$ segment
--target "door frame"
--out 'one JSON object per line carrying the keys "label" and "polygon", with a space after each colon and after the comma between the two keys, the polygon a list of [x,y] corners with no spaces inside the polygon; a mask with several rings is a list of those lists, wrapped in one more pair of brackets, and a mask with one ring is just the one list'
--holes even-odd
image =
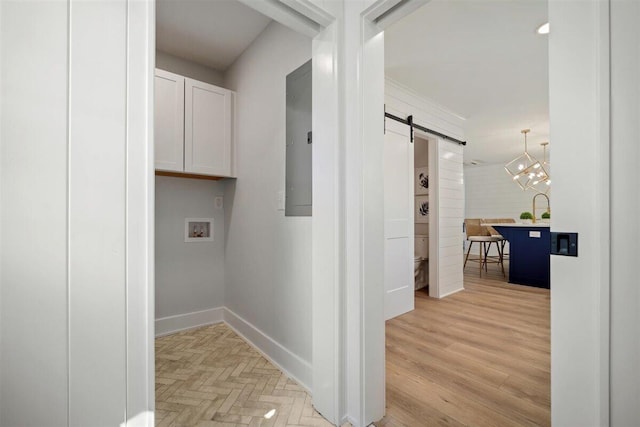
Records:
{"label": "door frame", "polygon": [[[342,366],[342,341],[341,289],[343,282],[341,274],[342,256],[341,210],[342,200],[338,181],[342,176],[340,165],[341,136],[339,115],[342,107],[339,96],[339,28],[342,4],[328,2],[326,10],[311,0],[236,0],[301,34],[312,38],[313,79],[313,184],[312,251],[313,255],[312,282],[313,390],[313,404],[322,415],[336,425],[343,419]],[[127,325],[140,328],[140,308],[144,303],[146,338],[143,352],[146,356],[146,369],[139,368],[145,375],[148,412],[142,417],[128,420],[133,425],[154,426],[155,395],[154,304],[154,207],[153,87],[155,63],[155,0],[129,3],[140,11],[129,24],[133,34],[144,36],[131,50],[130,59],[139,58],[133,54],[137,52],[146,72],[136,74],[146,76],[146,81],[132,81],[128,88],[128,93],[144,93],[146,126],[143,139],[146,143],[144,160],[146,175],[146,192],[145,205],[147,237],[145,266],[147,276],[144,302],[138,301],[128,309]],[[141,345],[130,339],[129,346]]]}
{"label": "door frame", "polygon": [[438,150],[439,139],[434,136],[418,130],[414,130],[414,139],[420,139],[424,141],[428,144],[428,154],[429,158],[428,162],[430,183],[429,187],[429,208],[430,212],[428,229],[429,233],[429,272],[428,276],[429,286],[429,296],[433,298],[440,298],[439,275],[439,216],[438,189],[436,185],[439,181],[439,173],[438,164],[439,148]]}
{"label": "door frame", "polygon": [[[595,352],[595,369],[578,369],[568,373],[557,368],[552,371],[552,380],[565,386],[575,378],[588,377],[579,383],[590,383],[594,392],[590,396],[581,395],[579,404],[570,406],[594,407],[593,424],[609,425],[609,375],[610,291],[609,199],[610,179],[609,163],[610,151],[610,77],[609,73],[610,47],[609,0],[603,2],[593,0],[576,5],[594,20],[583,24],[595,26],[594,34],[598,36],[583,41],[580,47],[588,49],[595,58],[591,71],[596,75],[588,84],[598,106],[595,112],[599,159],[597,173],[594,181],[598,206],[590,215],[596,228],[591,230],[602,243],[597,250],[599,257],[593,257],[592,261],[596,266],[598,291],[588,303],[595,309],[591,314],[592,321],[585,332],[593,342],[591,350]],[[363,397],[369,400],[362,407],[362,419],[368,422],[356,424],[365,425],[380,418],[384,413],[385,404],[384,391],[371,394],[371,383],[384,382],[384,355],[381,364],[366,363],[365,356],[361,364],[362,377],[369,379],[369,384],[362,380],[361,385],[364,390]],[[396,0],[380,0],[363,15],[363,21],[375,22],[380,31],[427,2],[414,3],[410,1],[403,4]],[[375,329],[384,332],[384,322],[372,321],[363,316],[360,326],[363,335],[382,342],[368,343],[366,350],[381,348],[384,354],[384,334],[375,333]],[[358,66],[363,67],[367,64],[384,62],[384,50],[366,50],[367,38],[362,39],[362,54],[359,58]],[[384,290],[363,287],[363,311],[378,304],[379,296]],[[368,69],[362,76],[362,86],[375,88],[375,83],[380,74],[384,75],[384,67],[377,70]],[[552,419],[560,421],[562,415],[556,415],[557,408],[566,406],[567,393],[554,393],[552,404]],[[367,97],[364,93],[358,100],[357,107],[366,121],[376,120],[375,116],[368,114]],[[553,313],[562,312],[570,313],[577,308],[564,304],[561,308],[552,309],[552,336],[558,331],[559,326],[554,320]],[[570,341],[552,348],[552,354],[573,353]],[[555,23],[570,25],[576,24],[567,18],[570,14],[563,14]],[[393,9],[389,13],[377,14],[379,10],[389,6]],[[368,145],[381,143],[377,138],[367,139]],[[364,262],[362,268],[375,271],[375,267]],[[574,113],[574,123],[584,118],[578,113]],[[551,62],[549,66],[551,71],[558,71]],[[563,128],[571,127],[571,119]],[[561,2],[552,2],[555,8]],[[375,197],[374,193],[362,197]],[[364,163],[370,160],[363,156]],[[557,160],[554,167],[559,168]],[[356,308],[349,305],[350,310]]]}

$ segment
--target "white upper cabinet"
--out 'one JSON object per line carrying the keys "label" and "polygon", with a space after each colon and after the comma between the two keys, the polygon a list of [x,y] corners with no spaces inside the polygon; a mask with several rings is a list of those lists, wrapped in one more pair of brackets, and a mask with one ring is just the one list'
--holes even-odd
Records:
{"label": "white upper cabinet", "polygon": [[185,83],[185,150],[184,161],[185,171],[190,173],[223,176],[231,176],[232,138],[232,102],[233,92],[216,86],[186,78]]}
{"label": "white upper cabinet", "polygon": [[233,162],[233,120],[234,92],[229,90],[161,70],[156,70],[155,87],[155,170],[224,177],[234,177]]}
{"label": "white upper cabinet", "polygon": [[155,77],[155,111],[154,115],[155,151],[155,168],[159,170],[183,172],[184,166],[184,77],[161,70],[156,70]]}

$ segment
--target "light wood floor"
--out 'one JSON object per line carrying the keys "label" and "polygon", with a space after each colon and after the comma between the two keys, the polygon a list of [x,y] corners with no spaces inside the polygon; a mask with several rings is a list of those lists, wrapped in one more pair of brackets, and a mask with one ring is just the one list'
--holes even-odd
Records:
{"label": "light wood floor", "polygon": [[156,426],[240,427],[245,426],[319,426],[330,427],[332,426],[313,409],[310,396],[298,385],[286,376],[224,324],[218,324],[185,331],[156,339]]}
{"label": "light wood floor", "polygon": [[[549,290],[507,284],[493,265],[488,277],[478,278],[478,269],[472,263],[467,269],[464,291],[441,300],[431,299],[422,291],[416,292],[416,310],[387,322],[386,340],[387,354],[387,415],[377,426],[506,426],[525,425],[545,426],[550,424],[550,377]],[[225,325],[217,324],[156,339],[156,422],[158,426],[331,426],[312,407],[310,398],[305,391],[271,364]],[[273,409],[275,413],[268,419],[264,416]]]}
{"label": "light wood floor", "polygon": [[433,426],[437,425],[458,426],[550,426],[550,290],[507,284],[495,266],[489,266],[490,274],[479,279],[477,264],[469,263],[465,275],[465,290],[441,300],[429,298],[425,292],[416,291],[416,310],[386,322],[387,415],[377,426]]}

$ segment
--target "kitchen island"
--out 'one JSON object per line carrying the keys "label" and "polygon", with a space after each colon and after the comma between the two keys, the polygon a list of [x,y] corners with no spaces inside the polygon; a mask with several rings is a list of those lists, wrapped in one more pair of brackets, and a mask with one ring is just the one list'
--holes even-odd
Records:
{"label": "kitchen island", "polygon": [[550,227],[548,223],[525,224],[519,223],[498,223],[496,224],[482,224],[491,226],[509,242],[509,283],[518,284],[550,289]]}

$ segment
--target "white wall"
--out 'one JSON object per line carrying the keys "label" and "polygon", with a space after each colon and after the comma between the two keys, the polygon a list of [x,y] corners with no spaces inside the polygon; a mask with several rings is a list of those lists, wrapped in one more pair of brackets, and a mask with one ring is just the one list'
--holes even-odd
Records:
{"label": "white wall", "polygon": [[640,211],[640,201],[638,190],[640,179],[636,171],[640,158],[640,150],[637,143],[640,130],[640,87],[638,78],[640,71],[640,29],[637,24],[640,19],[640,3],[616,0],[611,2],[611,93],[612,97],[611,142],[611,314],[611,426],[640,425],[640,289],[638,285],[638,254],[640,250],[640,227],[636,215],[631,213]]}
{"label": "white wall", "polygon": [[[430,221],[430,257],[434,259],[430,266],[438,265],[434,275],[430,270],[430,287],[432,282],[437,283],[437,293],[433,294],[430,288],[430,296],[442,298],[464,289],[463,266],[463,252],[462,243],[464,238],[462,228],[464,220],[464,208],[465,202],[463,170],[463,145],[437,138],[437,144],[431,152],[436,155],[430,157],[430,169],[435,169],[433,192],[430,190],[430,203],[437,214]],[[437,240],[434,245],[431,241],[437,233]],[[431,251],[435,246],[433,257]]]}
{"label": "white wall", "polygon": [[237,91],[237,179],[226,183],[225,196],[225,213],[227,225],[225,272],[226,281],[225,304],[234,313],[257,328],[302,362],[298,368],[291,366],[285,359],[275,360],[307,386],[311,386],[311,217],[284,217],[284,210],[278,210],[277,195],[285,190],[285,76],[311,58],[311,40],[273,22],[236,61],[226,73],[225,87]]}
{"label": "white wall", "polygon": [[606,202],[608,190],[600,186],[606,178],[600,174],[608,169],[608,160],[599,149],[607,140],[601,141],[600,126],[602,119],[599,113],[607,98],[599,99],[600,78],[608,67],[598,68],[599,30],[598,1],[569,2],[561,0],[552,0],[549,4],[549,21],[552,29],[549,36],[550,130],[554,161],[552,231],[579,232],[579,257],[551,256],[551,367],[552,425],[557,426],[588,426],[605,425],[608,421],[608,397],[603,387],[607,382],[608,365],[601,363],[602,349],[608,343],[602,337],[600,318],[604,309],[601,297],[601,286],[607,286],[601,274],[608,256],[606,249],[608,235],[602,233],[609,225],[601,220],[603,211],[608,209]]}
{"label": "white wall", "polygon": [[213,69],[203,65],[157,50],[156,53],[156,67],[160,69],[184,76],[197,80],[219,86],[223,86],[224,80],[224,73],[218,70]]}
{"label": "white wall", "polygon": [[149,336],[153,308],[148,305],[153,291],[149,285],[153,273],[148,267],[153,218],[149,216],[153,195],[149,194],[151,146],[152,62],[151,4],[121,1],[80,2],[8,2],[1,2],[2,115],[0,123],[2,143],[0,202],[1,209],[0,316],[2,345],[0,349],[0,425],[12,426],[121,425],[132,419],[131,425],[153,423],[153,398],[148,391],[154,375]]}
{"label": "white wall", "polygon": [[[465,183],[465,218],[511,218],[519,221],[520,214],[524,211],[532,212],[532,198],[536,194],[532,191],[524,191],[514,183],[506,172],[502,164],[492,164],[488,165],[465,165],[464,169]],[[546,200],[540,197],[537,199],[538,217],[543,211],[539,207],[546,207]]]}
{"label": "white wall", "polygon": [[[156,207],[155,211],[156,247],[156,319],[196,312],[224,306],[224,209],[215,209],[214,198],[224,194],[222,181],[216,181],[156,176]],[[214,242],[184,242],[184,218],[214,218]]]}
{"label": "white wall", "polygon": [[2,16],[0,37],[2,62],[1,89],[2,115],[0,125],[2,145],[0,175],[0,197],[1,221],[0,308],[1,340],[0,353],[0,424],[10,426],[67,425],[68,336],[67,323],[67,165],[66,106],[68,90],[66,57],[67,53],[67,5],[63,2],[37,3],[1,2],[0,7]]}

